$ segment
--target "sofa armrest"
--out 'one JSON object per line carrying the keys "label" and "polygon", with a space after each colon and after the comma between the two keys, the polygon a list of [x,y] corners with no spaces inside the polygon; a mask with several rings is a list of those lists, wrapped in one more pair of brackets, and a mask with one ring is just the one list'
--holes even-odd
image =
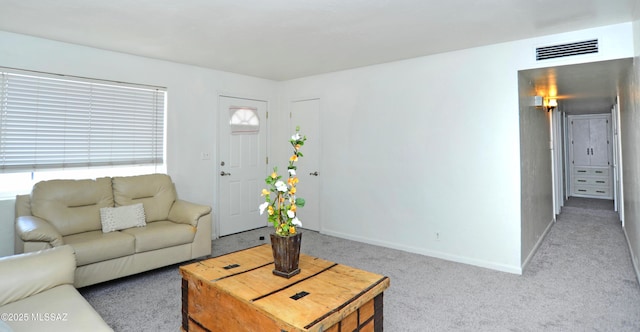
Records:
{"label": "sofa armrest", "polygon": [[203,216],[211,213],[211,207],[203,205],[192,203],[182,200],[176,200],[172,206],[168,216],[169,220],[179,223],[188,224],[197,227],[199,219]]}
{"label": "sofa armrest", "polygon": [[53,225],[42,219],[34,216],[22,216],[17,218],[16,219],[16,234],[25,242],[48,242],[54,247],[60,246],[64,244],[61,234],[57,231]]}
{"label": "sofa armrest", "polygon": [[76,265],[75,257],[73,249],[68,245],[51,249],[4,257],[0,258],[0,306],[20,300],[60,285],[67,284],[73,285]]}

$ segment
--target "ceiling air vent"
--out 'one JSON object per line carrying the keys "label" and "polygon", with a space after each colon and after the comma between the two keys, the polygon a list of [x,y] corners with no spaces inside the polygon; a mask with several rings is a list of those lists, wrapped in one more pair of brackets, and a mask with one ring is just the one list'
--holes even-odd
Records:
{"label": "ceiling air vent", "polygon": [[536,59],[537,61],[571,56],[587,54],[598,53],[598,39],[593,39],[593,40],[550,46],[536,48]]}

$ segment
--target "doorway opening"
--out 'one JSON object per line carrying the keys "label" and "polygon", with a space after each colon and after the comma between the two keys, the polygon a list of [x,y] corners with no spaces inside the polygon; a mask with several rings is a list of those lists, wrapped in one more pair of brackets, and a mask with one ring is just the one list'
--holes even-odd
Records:
{"label": "doorway opening", "polygon": [[[631,58],[534,69],[521,71],[522,80],[529,83],[529,92],[546,100],[552,98],[557,100],[557,106],[549,110],[549,145],[552,160],[553,206],[553,214],[558,216],[569,197],[593,198],[613,201],[614,209],[619,212],[622,222],[622,184],[620,180],[621,156],[619,142],[619,115],[618,88],[622,79],[634,64]],[[546,107],[538,111],[547,112]]]}
{"label": "doorway opening", "polygon": [[[619,87],[633,66],[632,58],[525,70],[518,73],[520,107],[519,111],[520,127],[521,201],[521,258],[523,269],[535,253],[560,214],[568,199],[572,197],[601,195],[595,199],[612,201],[624,227],[621,169],[621,157],[619,127]],[[606,152],[600,154],[600,139],[596,136],[592,145],[590,131],[579,133],[588,142],[575,145],[575,137],[571,140],[575,127],[570,134],[571,120],[591,118],[604,118],[610,127],[599,127],[599,122],[593,122],[595,136],[603,132]],[[581,164],[574,164],[577,152],[583,153]],[[555,99],[557,105],[548,105],[549,99]],[[602,160],[608,161],[602,166]],[[588,189],[592,192],[580,192]]]}

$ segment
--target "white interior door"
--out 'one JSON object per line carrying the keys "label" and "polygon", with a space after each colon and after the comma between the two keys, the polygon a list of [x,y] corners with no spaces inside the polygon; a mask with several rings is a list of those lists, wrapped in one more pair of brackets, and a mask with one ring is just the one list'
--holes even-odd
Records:
{"label": "white interior door", "polygon": [[260,195],[266,171],[266,151],[267,123],[266,119],[267,103],[262,101],[220,96],[219,101],[219,125],[218,138],[219,142],[218,165],[219,188],[218,192],[219,212],[217,224],[220,236],[236,233],[265,226],[267,222],[266,217],[259,214],[258,206],[264,199]]}
{"label": "white interior door", "polygon": [[323,175],[320,169],[321,148],[320,144],[321,140],[320,125],[320,99],[309,99],[291,102],[290,125],[291,133],[295,132],[295,127],[299,125],[301,134],[306,135],[307,139],[304,146],[301,150],[303,156],[297,163],[298,169],[297,173],[300,181],[297,186],[297,194],[306,200],[306,205],[297,212],[302,223],[303,228],[317,231],[321,231],[320,216],[320,180]]}

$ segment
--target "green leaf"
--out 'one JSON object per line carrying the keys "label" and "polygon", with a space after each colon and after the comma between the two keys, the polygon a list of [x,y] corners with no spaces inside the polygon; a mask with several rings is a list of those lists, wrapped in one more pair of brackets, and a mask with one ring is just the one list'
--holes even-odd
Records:
{"label": "green leaf", "polygon": [[295,201],[295,204],[300,207],[304,207],[305,203],[306,203],[304,198],[298,197],[297,197]]}

